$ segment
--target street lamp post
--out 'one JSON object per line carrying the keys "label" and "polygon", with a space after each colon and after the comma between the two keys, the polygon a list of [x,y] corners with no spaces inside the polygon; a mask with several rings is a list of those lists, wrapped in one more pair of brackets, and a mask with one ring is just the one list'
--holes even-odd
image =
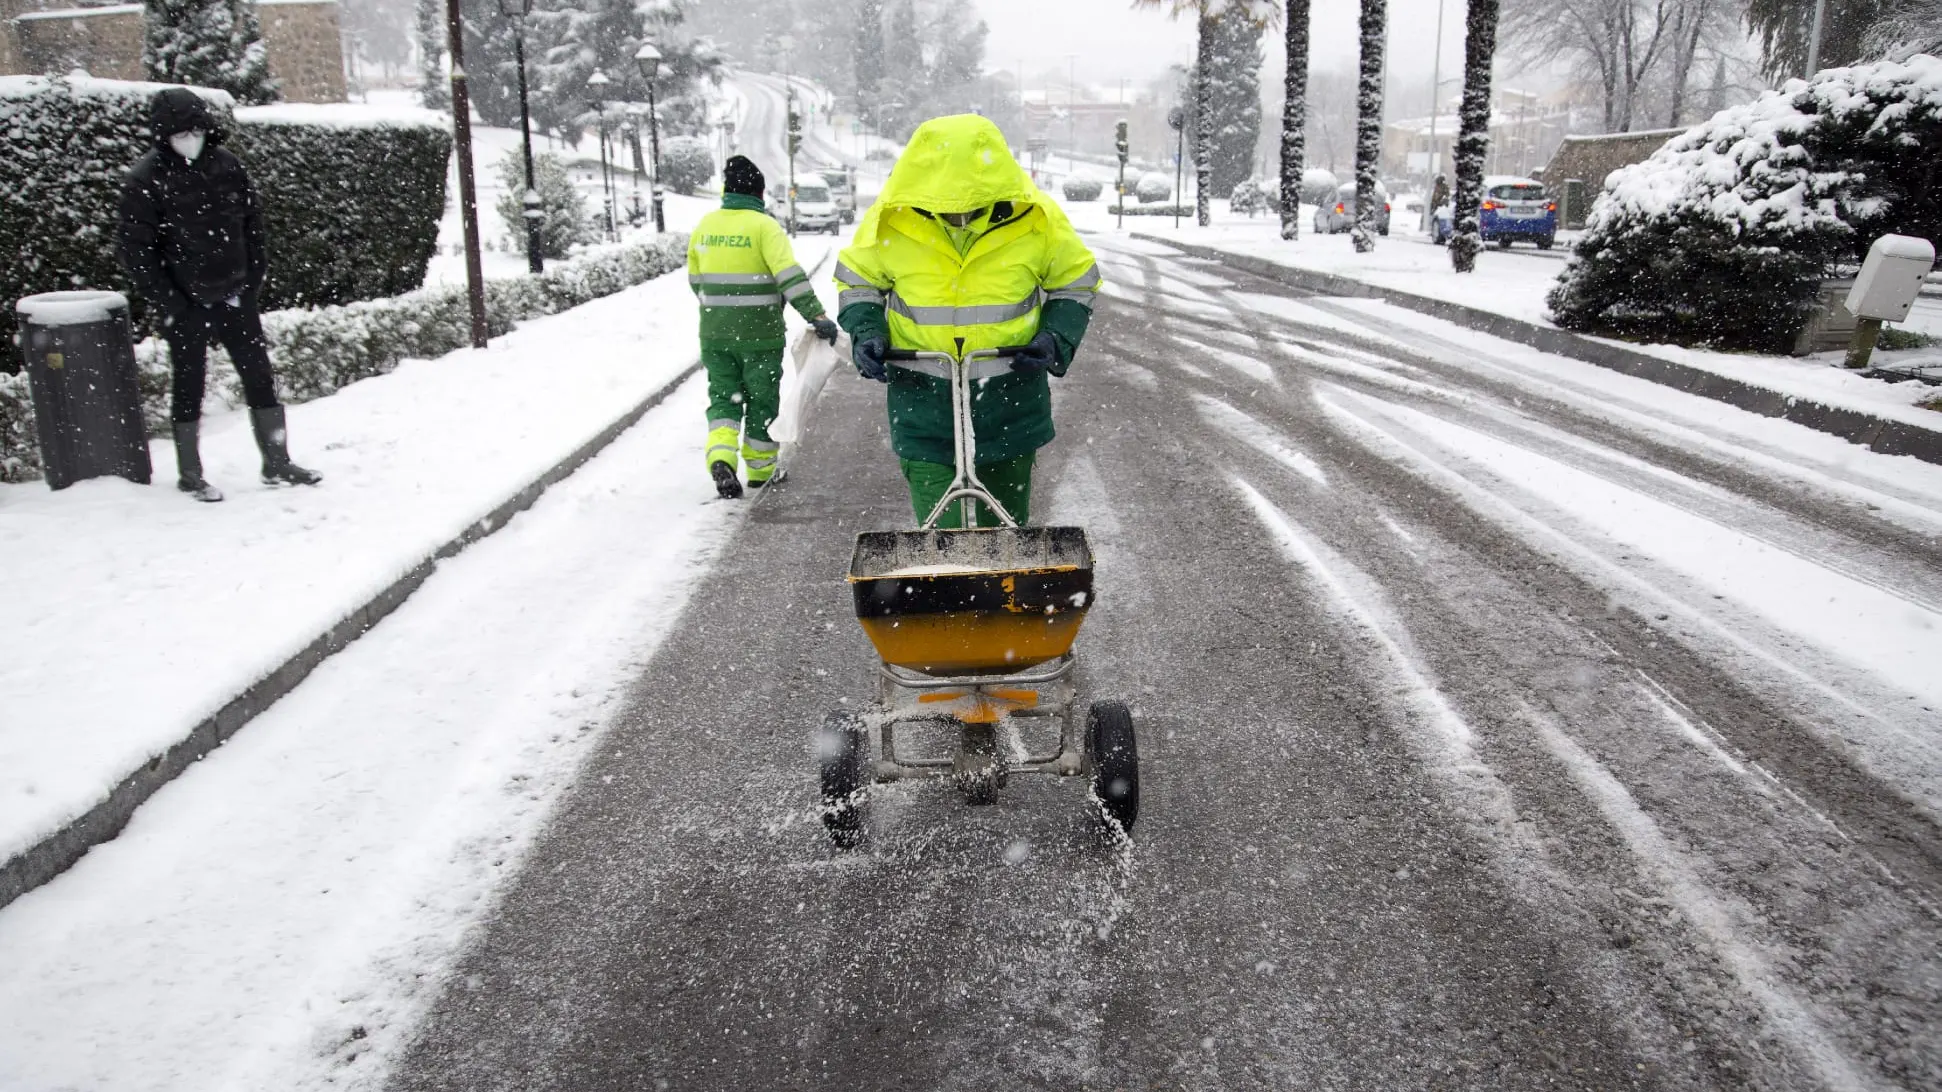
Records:
{"label": "street lamp post", "polygon": [[[1438,134],[1438,125],[1440,110],[1440,66],[1443,34],[1444,0],[1439,0],[1434,46],[1432,82],[1432,94],[1428,157],[1429,191],[1433,195],[1439,157]],[[1426,233],[1431,232],[1435,211],[1429,206],[1433,203],[1426,199],[1423,220],[1419,228]]]}
{"label": "street lamp post", "polygon": [[598,147],[601,164],[607,238],[611,241],[618,237],[614,217],[614,203],[611,176],[608,162],[604,116],[604,99],[605,89],[611,81],[597,68],[588,79],[587,86],[592,98],[597,117]]}
{"label": "street lamp post", "polygon": [[655,82],[660,72],[662,54],[649,38],[634,55],[647,86],[650,142],[650,158],[649,163],[652,188],[652,207],[656,233],[665,233],[664,198],[661,167],[659,160],[658,121],[655,92]]}
{"label": "street lamp post", "polygon": [[542,238],[542,202],[536,191],[533,159],[526,62],[523,45],[523,19],[530,12],[531,0],[500,0],[501,12],[515,20],[515,41],[524,164],[525,190],[522,201],[527,241],[526,248],[530,272],[537,274],[543,272]]}

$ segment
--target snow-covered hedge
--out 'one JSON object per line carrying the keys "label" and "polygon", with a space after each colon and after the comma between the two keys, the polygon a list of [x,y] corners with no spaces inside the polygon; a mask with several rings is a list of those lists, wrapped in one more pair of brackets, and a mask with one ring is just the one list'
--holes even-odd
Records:
{"label": "snow-covered hedge", "polygon": [[[395,294],[420,285],[442,212],[450,139],[432,113],[376,112],[358,106],[275,106],[237,112],[224,92],[197,88],[232,134],[229,145],[247,162],[265,203],[272,261],[266,307],[339,302]],[[163,86],[88,77],[0,77],[0,256],[0,333],[10,343],[15,322],[10,301],[27,294],[80,287],[130,290],[113,252],[118,195],[127,170],[153,146],[148,120],[149,100]]]}
{"label": "snow-covered hedge", "polygon": [[378,109],[354,104],[288,104],[240,109],[229,145],[245,162],[264,205],[272,261],[262,303],[265,309],[344,303],[397,295],[422,285],[446,202],[446,180],[453,142],[445,116],[418,109]]}
{"label": "snow-covered hedge", "polygon": [[714,176],[715,170],[713,151],[708,141],[693,136],[677,136],[666,140],[661,149],[660,166],[665,187],[678,193],[692,195]]}
{"label": "snow-covered hedge", "polygon": [[1096,200],[1101,196],[1105,184],[1098,179],[1075,176],[1064,180],[1061,187],[1064,199],[1076,202],[1088,202]]}
{"label": "snow-covered hedge", "polygon": [[[294,309],[265,313],[264,324],[281,396],[292,404],[320,398],[361,379],[387,373],[407,358],[432,358],[470,345],[470,313],[465,288],[461,285],[421,289],[394,297],[311,309]],[[653,241],[595,248],[541,273],[487,283],[488,325],[495,336],[511,329],[513,323],[557,313],[686,266],[686,235],[668,235]],[[25,375],[0,375],[0,482],[38,479],[41,467]],[[137,345],[138,380],[150,429],[159,433],[167,421],[168,375],[165,347],[155,338]],[[211,349],[211,365],[219,390],[235,405],[243,402],[241,386],[220,347]]]}
{"label": "snow-covered hedge", "polygon": [[1175,204],[1145,205],[1127,205],[1123,207],[1119,204],[1110,204],[1106,210],[1109,215],[1150,216],[1158,216],[1165,217],[1179,215],[1191,217],[1197,215],[1196,206]]}
{"label": "snow-covered hedge", "polygon": [[1942,60],[1919,55],[1908,61],[1826,70],[1810,81],[1796,80],[1752,103],[1730,109],[1676,137],[1647,161],[1614,173],[1591,213],[1586,230],[1547,301],[1559,325],[1660,341],[1779,352],[1792,343],[1823,276],[1857,260],[1875,238],[1889,231],[1942,241],[1942,172],[1935,169],[1942,138]]}
{"label": "snow-covered hedge", "polygon": [[1156,171],[1143,174],[1137,181],[1133,190],[1138,200],[1145,205],[1168,200],[1173,194],[1173,180],[1165,174]]}

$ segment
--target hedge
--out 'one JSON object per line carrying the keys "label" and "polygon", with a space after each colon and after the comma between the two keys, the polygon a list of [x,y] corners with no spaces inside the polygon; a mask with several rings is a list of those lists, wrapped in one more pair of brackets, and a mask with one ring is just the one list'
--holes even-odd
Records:
{"label": "hedge", "polygon": [[[383,113],[352,105],[278,106],[236,111],[227,93],[196,87],[230,135],[227,142],[248,165],[264,200],[272,266],[263,304],[268,308],[335,303],[397,294],[421,285],[443,211],[450,140],[436,114],[417,111]],[[163,85],[75,77],[0,77],[0,255],[14,256],[0,263],[0,337],[12,343],[15,299],[27,294],[81,287],[131,291],[113,251],[118,196],[128,169],[154,146],[148,120],[149,100]],[[0,357],[0,372],[15,369],[19,358],[9,352]]]}
{"label": "hedge", "polygon": [[[264,327],[283,400],[298,403],[324,397],[358,380],[391,372],[405,358],[434,358],[470,345],[470,310],[464,285],[442,285],[388,298],[310,309],[295,309],[265,313]],[[487,282],[488,329],[495,336],[509,331],[514,323],[560,312],[686,266],[686,235],[666,235],[653,241],[594,248],[543,273]],[[37,479],[41,470],[25,373],[0,376],[0,481],[14,482]],[[137,345],[138,379],[151,432],[166,429],[169,373],[165,348],[157,338]],[[220,347],[211,347],[211,369],[218,389],[232,404],[242,404],[241,386]]]}
{"label": "hedge", "polygon": [[1062,192],[1066,200],[1077,202],[1088,202],[1099,199],[1104,189],[1104,183],[1097,179],[1082,177],[1069,177],[1062,184]]}

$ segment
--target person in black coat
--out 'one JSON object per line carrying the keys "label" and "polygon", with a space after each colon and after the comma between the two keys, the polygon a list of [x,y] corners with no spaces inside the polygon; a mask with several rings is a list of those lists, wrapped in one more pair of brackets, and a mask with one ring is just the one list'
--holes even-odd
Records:
{"label": "person in black coat", "polygon": [[150,106],[155,147],[130,169],[120,200],[117,236],[119,256],[140,295],[160,317],[173,371],[171,418],[178,465],[178,488],[204,501],[220,501],[223,495],[204,479],[199,456],[199,428],[208,344],[218,342],[227,350],[243,384],[266,483],[316,484],[322,477],[291,462],[287,449],[285,412],[278,401],[257,302],[269,266],[260,205],[241,160],[221,145],[222,134],[202,97],[185,87],[158,91]]}

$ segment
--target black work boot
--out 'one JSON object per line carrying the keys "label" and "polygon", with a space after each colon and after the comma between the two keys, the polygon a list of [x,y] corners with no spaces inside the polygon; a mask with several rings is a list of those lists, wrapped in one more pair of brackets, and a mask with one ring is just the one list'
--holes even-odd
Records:
{"label": "black work boot", "polygon": [[726,461],[716,460],[710,464],[710,472],[720,497],[724,499],[739,499],[742,495],[742,487],[734,467]]}
{"label": "black work boot", "polygon": [[315,485],[322,481],[321,475],[292,463],[288,454],[285,409],[281,406],[250,410],[252,427],[263,461],[261,475],[265,484],[286,484]]}
{"label": "black work boot", "polygon": [[204,478],[199,456],[199,421],[173,422],[173,439],[178,465],[178,489],[202,502],[220,502],[224,495]]}

